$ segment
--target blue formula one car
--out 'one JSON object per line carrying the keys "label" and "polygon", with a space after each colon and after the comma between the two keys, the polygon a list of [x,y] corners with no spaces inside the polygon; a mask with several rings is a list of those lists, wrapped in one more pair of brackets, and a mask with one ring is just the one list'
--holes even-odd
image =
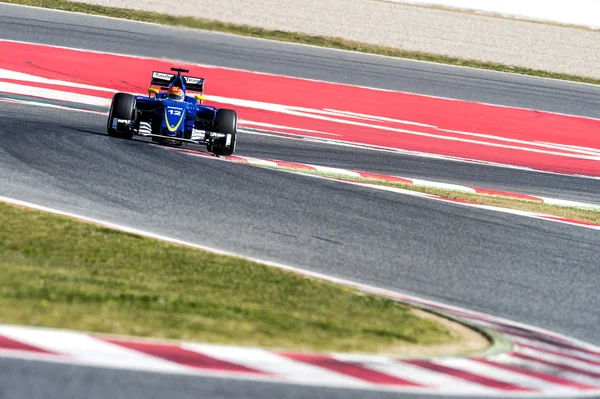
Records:
{"label": "blue formula one car", "polygon": [[[151,137],[156,143],[171,145],[180,145],[187,143],[206,145],[208,151],[218,155],[230,155],[235,153],[238,115],[234,110],[202,105],[205,79],[180,75],[190,71],[183,69],[171,68],[176,74],[153,71],[148,96],[137,96],[126,93],[116,93],[112,100],[107,123],[108,136],[130,139],[135,135]],[[188,91],[198,92],[193,96],[187,95]]]}

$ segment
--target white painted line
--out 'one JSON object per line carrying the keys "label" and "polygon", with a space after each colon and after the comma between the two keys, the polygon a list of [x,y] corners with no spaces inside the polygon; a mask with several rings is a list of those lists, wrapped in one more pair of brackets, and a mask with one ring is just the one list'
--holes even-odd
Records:
{"label": "white painted line", "polygon": [[105,88],[103,87],[77,83],[66,81],[51,79],[46,78],[35,75],[28,74],[20,72],[4,69],[0,69],[0,79],[15,80],[26,82],[30,82],[47,84],[52,85],[87,89],[97,91],[102,91],[111,93],[115,93],[116,90]]}
{"label": "white painted line", "polygon": [[[147,371],[172,374],[203,375],[214,377],[262,381],[276,383],[291,383],[305,385],[406,392],[425,392],[441,394],[516,397],[545,396],[543,392],[557,398],[567,395],[582,397],[597,394],[599,390],[582,391],[565,387],[534,378],[530,379],[523,374],[505,370],[492,366],[477,368],[478,364],[468,359],[443,359],[432,362],[513,384],[534,388],[534,392],[520,393],[509,392],[491,387],[485,387],[456,377],[410,365],[386,356],[367,356],[347,354],[329,354],[324,356],[364,369],[366,375],[371,370],[419,384],[424,387],[393,386],[368,381],[290,359],[262,349],[191,343],[179,343],[122,337],[122,339],[132,339],[137,342],[153,342],[170,345],[259,371],[266,372],[268,375],[240,374],[234,371],[207,369],[202,369],[181,365],[117,345],[109,344],[86,333],[64,330],[6,325],[0,325],[0,335],[40,348],[47,348],[63,354],[63,357],[22,351],[0,350],[0,356],[12,358],[120,369]],[[502,355],[512,365],[510,355]],[[552,375],[555,371],[548,369],[547,374]],[[364,362],[357,361],[362,357]]]}
{"label": "white painted line", "polygon": [[[300,131],[304,132],[321,134],[325,135],[334,136],[340,136],[337,134],[320,131],[308,129],[292,127],[287,126],[268,123],[254,121],[244,120],[242,119],[237,122],[242,126],[239,127],[248,126],[246,125],[263,127],[275,129],[279,129],[295,131]],[[277,131],[272,133],[278,133]]]}
{"label": "white painted line", "polygon": [[[587,384],[594,386],[598,386],[598,379],[570,371],[560,370],[548,365],[534,361],[512,357],[506,355],[502,355],[503,361],[504,362],[513,366],[520,367],[538,372],[544,373],[550,375],[558,375],[558,376],[578,383]],[[596,390],[595,396],[596,399],[598,394]]]}
{"label": "white painted line", "polygon": [[549,353],[539,350],[532,349],[527,347],[519,347],[519,352],[535,358],[555,363],[558,363],[574,367],[580,370],[590,372],[596,373],[600,375],[600,366],[597,366],[584,361],[580,361],[569,358],[562,356]]}
{"label": "white painted line", "polygon": [[398,124],[404,124],[418,126],[422,127],[437,128],[437,126],[431,125],[426,123],[397,119],[386,117],[372,115],[340,110],[328,109],[323,109],[328,113],[335,114],[339,114],[339,116],[344,116],[351,117],[359,119],[363,119],[376,121],[397,123]]}
{"label": "white painted line", "polygon": [[588,203],[574,201],[557,199],[553,198],[544,197],[540,197],[544,203],[552,205],[581,208],[586,208],[600,210],[600,205]]}
{"label": "white painted line", "polygon": [[260,159],[248,157],[243,157],[249,164],[257,166],[271,167],[272,168],[276,167],[278,166],[277,162]]}
{"label": "white painted line", "polygon": [[72,93],[56,90],[18,84],[5,82],[0,82],[0,91],[3,92],[12,93],[20,95],[25,95],[48,99],[79,103],[89,105],[109,107],[111,103],[111,99],[94,96]]}
{"label": "white painted line", "polygon": [[42,103],[38,101],[18,100],[20,99],[3,98],[0,92],[0,102],[5,102],[23,104],[50,108],[54,108],[64,110],[79,112],[84,112],[97,114],[99,113],[103,114],[107,114],[107,113],[96,111],[84,109],[75,108],[67,106],[63,106],[56,104]]}
{"label": "white painted line", "polygon": [[590,155],[596,155],[600,156],[600,149],[593,148],[589,147],[578,146],[574,145],[560,144],[548,142],[542,142],[540,141],[536,143],[541,143],[548,147],[549,148],[564,149],[569,150],[575,150],[579,152],[586,153]]}
{"label": "white painted line", "polygon": [[600,363],[600,355],[595,355],[575,349],[569,349],[562,346],[554,345],[537,340],[523,337],[519,336],[511,336],[511,339],[517,344],[522,344],[529,345],[542,350],[546,350],[558,352],[565,355],[570,356],[574,356],[582,359],[586,359],[591,361]]}
{"label": "white painted line", "polygon": [[462,370],[478,375],[490,378],[496,380],[526,388],[537,390],[543,392],[556,394],[561,393],[574,393],[573,389],[567,388],[563,386],[555,384],[519,373],[466,359],[458,359],[446,359],[436,360],[435,363]]}
{"label": "white painted line", "polygon": [[64,355],[78,362],[82,362],[88,365],[127,369],[140,369],[152,371],[164,371],[181,372],[185,367],[174,363],[92,338],[88,334],[62,330],[38,329],[7,325],[0,325],[0,334],[16,341]]}
{"label": "white painted line", "polygon": [[458,394],[479,395],[483,396],[493,394],[495,390],[465,380],[461,380],[444,374],[422,368],[400,361],[395,361],[391,360],[387,363],[370,364],[370,368],[400,378],[406,378],[409,376],[417,381],[423,381],[428,385],[437,389]]}
{"label": "white painted line", "polygon": [[[60,364],[73,364],[121,370],[147,371],[165,374],[201,376],[206,376],[231,380],[257,381],[282,384],[293,383],[293,381],[277,380],[272,377],[245,373],[239,373],[189,367],[181,365],[136,351],[126,349],[119,346],[106,343],[106,346],[96,346],[94,342],[104,344],[100,341],[90,337],[91,341],[74,341],[78,345],[92,345],[87,349],[96,351],[90,356],[65,356],[61,357],[50,355],[20,351],[4,350],[0,349],[0,356],[17,359],[25,359]],[[115,358],[106,358],[102,361],[96,361],[93,356],[102,354],[106,349],[111,347],[119,352],[113,352]],[[31,330],[48,331],[53,332],[53,330],[18,326],[8,326],[0,325],[2,327],[27,330],[27,336]],[[121,357],[129,357],[130,362],[120,361]],[[366,385],[360,389],[374,389],[372,385]],[[301,384],[319,386],[321,385],[309,382]],[[62,330],[68,334],[73,332]]]}
{"label": "white painted line", "polygon": [[323,173],[329,173],[339,175],[359,178],[361,177],[360,173],[344,169],[330,167],[318,165],[307,164],[307,166],[313,167],[316,171]]}

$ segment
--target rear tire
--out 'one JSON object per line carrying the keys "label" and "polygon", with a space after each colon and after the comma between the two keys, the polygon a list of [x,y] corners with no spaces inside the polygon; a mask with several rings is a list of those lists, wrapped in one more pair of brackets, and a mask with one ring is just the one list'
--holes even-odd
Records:
{"label": "rear tire", "polygon": [[112,127],[112,123],[113,119],[120,119],[134,121],[136,120],[135,102],[136,102],[135,96],[125,93],[116,93],[113,98],[109,112],[107,124],[107,132],[109,136],[127,139],[131,139],[133,136],[133,130],[128,129],[124,131],[120,131]]}
{"label": "rear tire", "polygon": [[215,121],[215,131],[222,134],[226,134],[228,136],[216,140],[211,146],[207,146],[207,149],[217,156],[230,156],[235,152],[237,137],[237,125],[238,117],[236,111],[229,109],[219,109],[216,114]]}

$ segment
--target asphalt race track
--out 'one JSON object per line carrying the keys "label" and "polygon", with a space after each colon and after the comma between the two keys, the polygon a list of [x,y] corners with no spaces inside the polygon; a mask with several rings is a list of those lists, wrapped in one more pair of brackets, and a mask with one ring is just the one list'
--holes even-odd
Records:
{"label": "asphalt race track", "polygon": [[372,87],[495,104],[521,107],[600,118],[600,87],[553,81],[472,69],[460,68],[296,45],[214,33],[185,30],[188,34],[182,38],[179,29],[112,19],[0,4],[0,38],[117,53],[188,61],[212,65]]}
{"label": "asphalt race track", "polygon": [[[0,38],[160,58],[181,59],[193,62],[351,84],[504,105],[514,106],[600,118],[600,87],[531,78],[520,76],[345,52],[211,33],[187,30],[189,37],[176,36],[178,29],[111,19],[0,4]],[[374,172],[398,174],[409,177],[511,191],[586,202],[600,202],[600,185],[588,180],[488,167],[476,166],[461,163],[360,151],[341,157],[337,147],[298,145],[286,141],[275,145],[270,142],[251,154],[299,162],[310,162],[327,166],[358,169]]]}
{"label": "asphalt race track", "polygon": [[[189,156],[157,147],[143,140],[125,141],[106,137],[104,115],[0,102],[0,194],[259,258],[268,259],[501,316],[558,332],[600,345],[599,232],[576,227],[405,196],[280,172]],[[190,31],[183,44],[175,42],[175,29],[0,5],[0,38],[191,61],[326,80],[597,117],[600,116],[600,90],[595,87],[376,57]],[[392,395],[206,378],[177,377],[61,366],[6,359],[0,360],[0,397],[52,397],[61,380],[70,397],[179,397],[228,398],[384,398]],[[600,184],[594,180],[396,155],[252,135],[241,135],[238,148],[240,154],[380,172],[593,202],[600,202]],[[7,390],[10,381],[21,381],[17,390]]]}

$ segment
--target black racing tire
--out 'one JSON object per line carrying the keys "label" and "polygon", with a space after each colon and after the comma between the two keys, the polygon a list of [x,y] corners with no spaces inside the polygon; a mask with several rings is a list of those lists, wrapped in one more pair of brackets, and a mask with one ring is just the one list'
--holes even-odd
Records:
{"label": "black racing tire", "polygon": [[237,125],[238,117],[236,111],[229,109],[218,109],[215,118],[215,131],[224,134],[231,135],[230,144],[226,145],[227,137],[215,141],[209,150],[214,154],[218,156],[230,156],[235,152],[237,137]]}
{"label": "black racing tire", "polygon": [[136,120],[136,112],[135,108],[136,100],[135,96],[127,93],[116,93],[113,98],[109,112],[107,124],[107,132],[109,136],[127,139],[131,139],[133,136],[133,131],[120,131],[112,128],[112,120],[115,118],[129,120]]}

